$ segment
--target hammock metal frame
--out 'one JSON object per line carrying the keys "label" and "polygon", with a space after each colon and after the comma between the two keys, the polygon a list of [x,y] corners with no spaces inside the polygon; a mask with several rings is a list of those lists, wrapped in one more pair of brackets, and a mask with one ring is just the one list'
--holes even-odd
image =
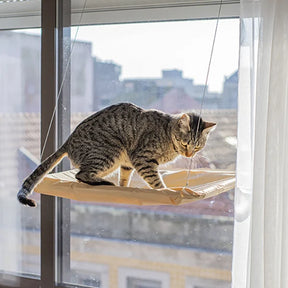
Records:
{"label": "hammock metal frame", "polygon": [[[235,172],[215,170],[191,170],[189,174],[188,185],[186,188],[187,170],[175,171],[161,171],[162,178],[168,188],[160,189],[150,189],[138,175],[134,173],[131,180],[131,187],[109,186],[92,186],[76,180],[75,177],[76,170],[71,170],[47,175],[42,182],[38,184],[34,191],[43,194],[61,197],[73,200],[82,201],[108,203],[115,203],[135,205],[177,205],[194,202],[195,201],[208,198],[230,190],[235,187]],[[118,175],[115,173],[108,177],[109,180],[117,184]]]}

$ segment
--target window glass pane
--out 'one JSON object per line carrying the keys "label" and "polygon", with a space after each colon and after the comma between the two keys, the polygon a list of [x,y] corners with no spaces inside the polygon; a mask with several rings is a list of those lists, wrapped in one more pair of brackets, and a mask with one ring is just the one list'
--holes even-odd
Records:
{"label": "window glass pane", "polygon": [[[176,169],[201,168],[235,170],[236,155],[238,58],[238,19],[220,20],[207,91],[203,100],[203,91],[216,22],[215,20],[88,26],[72,29],[72,38],[77,33],[77,39],[72,49],[71,74],[71,120],[73,128],[83,119],[92,113],[110,105],[121,102],[131,102],[144,108],[158,109],[168,113],[179,113],[185,111],[200,113],[205,120],[217,122],[216,130],[212,132],[205,148],[194,157],[190,164],[190,159],[182,157],[160,168],[167,170]],[[213,198],[179,206],[135,206],[97,203],[71,202],[71,269],[63,279],[68,282],[99,287],[120,287],[121,269],[126,269],[128,287],[186,287],[186,277],[201,277],[210,279],[209,285],[220,280],[229,283],[231,279],[232,243],[233,235],[233,190]],[[147,276],[141,283],[142,277],[127,274],[127,270],[144,269]],[[158,272],[169,276],[166,280],[153,279],[152,274]]]}
{"label": "window glass pane", "polygon": [[[41,41],[40,30],[35,30],[33,35],[22,31],[0,31],[0,93],[1,97],[0,114],[0,200],[0,270],[5,271],[29,274],[40,274],[40,207],[33,209],[22,206],[17,200],[16,195],[24,178],[28,176],[40,161],[40,68],[41,54],[40,47]],[[36,198],[39,206],[39,196],[34,194],[33,198]]]}

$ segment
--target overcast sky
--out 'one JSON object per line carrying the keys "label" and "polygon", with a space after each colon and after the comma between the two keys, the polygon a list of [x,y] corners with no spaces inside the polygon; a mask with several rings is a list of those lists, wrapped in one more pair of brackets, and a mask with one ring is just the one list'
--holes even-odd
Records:
{"label": "overcast sky", "polygon": [[[161,77],[161,69],[176,69],[183,70],[183,76],[189,78],[193,78],[196,84],[204,84],[210,55],[215,28],[216,20],[195,21],[188,21],[131,24],[84,26],[79,28],[77,36],[77,40],[83,40],[93,42],[93,55],[104,61],[112,61],[122,66],[122,73],[121,78],[144,78]],[[209,90],[214,91],[221,92],[224,76],[228,76],[237,70],[238,63],[239,39],[239,19],[228,19],[226,20],[221,20],[219,24],[209,80]],[[77,28],[73,28],[72,33],[73,40],[76,34]]]}

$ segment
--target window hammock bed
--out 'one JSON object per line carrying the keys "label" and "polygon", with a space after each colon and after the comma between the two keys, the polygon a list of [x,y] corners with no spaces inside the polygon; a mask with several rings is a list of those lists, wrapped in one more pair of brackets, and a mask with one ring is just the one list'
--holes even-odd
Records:
{"label": "window hammock bed", "polygon": [[[230,190],[235,187],[235,172],[215,170],[191,170],[187,180],[187,170],[175,171],[161,171],[162,178],[169,189],[150,189],[136,173],[133,173],[130,185],[133,187],[107,186],[92,186],[76,180],[75,177],[77,170],[71,170],[47,175],[37,186],[34,191],[38,193],[66,198],[73,200],[90,202],[113,203],[136,205],[178,205],[192,202],[211,197]],[[115,173],[106,179],[117,184],[118,175]]]}

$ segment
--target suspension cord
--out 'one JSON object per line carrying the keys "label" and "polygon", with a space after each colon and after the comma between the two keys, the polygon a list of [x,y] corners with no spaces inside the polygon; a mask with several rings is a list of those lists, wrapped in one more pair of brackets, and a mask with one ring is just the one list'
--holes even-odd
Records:
{"label": "suspension cord", "polygon": [[56,102],[51,118],[46,135],[42,150],[40,155],[40,159],[42,159],[43,154],[45,150],[52,125],[58,107],[59,101],[60,96],[64,85],[65,80],[69,67],[71,63],[72,55],[77,38],[79,30],[80,25],[81,25],[84,12],[84,11],[86,8],[87,0],[84,0],[84,4],[82,9],[81,11],[79,23],[77,27],[75,35],[72,43],[71,50],[64,72],[60,87],[58,93],[57,92]]}
{"label": "suspension cord", "polygon": [[[223,0],[220,1],[218,12],[217,19],[216,23],[215,28],[212,45],[210,53],[210,56],[207,71],[206,76],[205,83],[202,95],[198,121],[197,126],[195,137],[196,139],[200,126],[200,118],[202,114],[203,107],[204,101],[206,95],[208,82],[209,78],[210,70],[213,56],[216,39],[217,32],[220,18],[222,6],[222,2]],[[187,188],[189,185],[190,170],[191,170],[193,158],[191,157],[189,161],[185,188]]]}

